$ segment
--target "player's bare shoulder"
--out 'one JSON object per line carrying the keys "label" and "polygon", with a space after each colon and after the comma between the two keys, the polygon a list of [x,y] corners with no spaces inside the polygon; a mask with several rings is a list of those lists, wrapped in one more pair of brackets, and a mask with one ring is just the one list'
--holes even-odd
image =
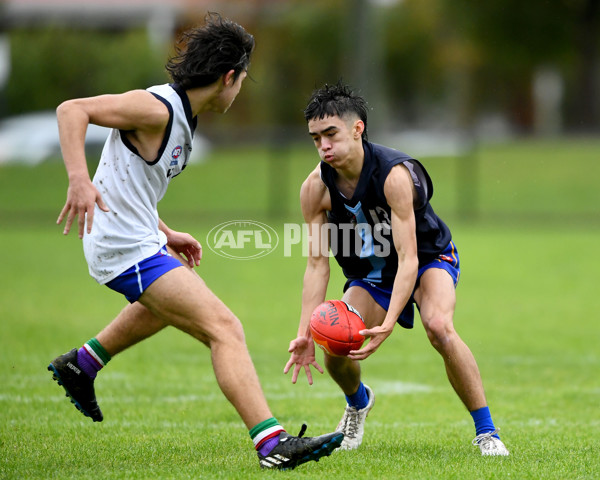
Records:
{"label": "player's bare shoulder", "polygon": [[126,111],[131,112],[132,118],[134,122],[135,130],[152,132],[163,131],[170,121],[170,113],[168,107],[152,93],[146,90],[133,90],[124,94],[123,95]]}
{"label": "player's bare shoulder", "polygon": [[300,193],[300,198],[302,210],[305,217],[310,217],[331,210],[331,200],[329,192],[320,175],[320,165],[318,165],[308,176],[302,185]]}
{"label": "player's bare shoulder", "polygon": [[418,197],[415,186],[409,171],[403,164],[399,164],[392,167],[384,183],[384,194],[390,206],[405,204],[413,205],[417,201]]}
{"label": "player's bare shoulder", "polygon": [[129,128],[121,128],[128,139],[136,148],[140,156],[149,163],[155,161],[163,143],[167,128],[171,119],[171,113],[165,104],[151,93],[144,90],[133,90],[122,95],[122,118],[125,124],[129,124]]}

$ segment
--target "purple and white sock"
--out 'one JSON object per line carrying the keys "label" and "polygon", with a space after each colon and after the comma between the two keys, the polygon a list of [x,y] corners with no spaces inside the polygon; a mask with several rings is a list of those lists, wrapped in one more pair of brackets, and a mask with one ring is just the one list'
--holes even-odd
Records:
{"label": "purple and white sock", "polygon": [[94,337],[80,348],[77,353],[77,362],[82,370],[91,378],[95,379],[99,370],[103,368],[110,359],[110,355],[106,351]]}

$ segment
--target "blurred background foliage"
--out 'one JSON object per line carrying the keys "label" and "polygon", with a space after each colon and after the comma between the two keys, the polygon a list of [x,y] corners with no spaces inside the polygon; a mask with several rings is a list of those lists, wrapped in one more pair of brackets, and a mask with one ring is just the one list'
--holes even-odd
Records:
{"label": "blurred background foliage", "polygon": [[145,31],[135,30],[116,33],[112,32],[83,30],[54,26],[36,29],[16,29],[10,33],[11,48],[13,53],[12,73],[6,88],[6,113],[15,114],[29,111],[53,109],[66,98],[90,96],[105,93],[116,93],[154,83],[165,81],[166,77],[158,67],[164,59],[149,47]]}
{"label": "blurred background foliage", "polygon": [[600,63],[600,0],[493,0],[474,2],[463,0],[385,0],[257,1],[197,2],[197,7],[176,16],[170,36],[158,44],[150,26],[137,24],[83,23],[53,20],[15,23],[7,13],[1,27],[10,44],[10,75],[0,94],[0,117],[36,110],[53,109],[66,98],[121,92],[168,81],[164,66],[178,32],[200,21],[208,10],[218,11],[244,25],[256,37],[257,45],[250,72],[254,82],[249,81],[228,115],[211,117],[200,127],[216,140],[263,141],[267,136],[288,138],[305,131],[302,110],[313,88],[343,78],[366,96],[372,106],[371,125],[382,129],[425,128],[479,131],[498,135],[504,133],[555,135],[564,133],[597,132],[600,125]]}

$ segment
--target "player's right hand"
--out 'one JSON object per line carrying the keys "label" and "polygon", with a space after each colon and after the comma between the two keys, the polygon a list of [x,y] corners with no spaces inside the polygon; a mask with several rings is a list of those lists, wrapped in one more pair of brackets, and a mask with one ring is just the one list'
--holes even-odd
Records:
{"label": "player's right hand", "polygon": [[63,233],[65,236],[69,233],[73,222],[76,216],[78,217],[78,236],[82,240],[87,219],[87,234],[91,233],[93,222],[95,205],[97,204],[101,210],[108,212],[109,210],[105,204],[99,192],[88,177],[87,179],[74,180],[69,183],[66,202],[57,219],[57,224],[60,224],[66,216],[66,221]]}
{"label": "player's right hand", "polygon": [[304,368],[309,385],[313,385],[312,373],[310,367],[311,365],[322,374],[324,373],[322,367],[316,362],[315,355],[315,348],[314,343],[311,337],[300,336],[290,342],[290,345],[288,351],[292,354],[284,369],[284,374],[287,374],[293,364],[294,368],[292,376],[292,383],[295,384],[297,380],[300,369]]}

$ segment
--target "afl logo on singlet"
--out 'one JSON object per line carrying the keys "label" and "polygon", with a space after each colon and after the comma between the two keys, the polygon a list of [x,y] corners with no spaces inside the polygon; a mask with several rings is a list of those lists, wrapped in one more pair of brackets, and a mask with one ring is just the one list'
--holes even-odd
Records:
{"label": "afl logo on singlet", "polygon": [[181,145],[177,145],[173,150],[171,155],[174,160],[177,160],[180,156],[182,152],[182,147]]}

